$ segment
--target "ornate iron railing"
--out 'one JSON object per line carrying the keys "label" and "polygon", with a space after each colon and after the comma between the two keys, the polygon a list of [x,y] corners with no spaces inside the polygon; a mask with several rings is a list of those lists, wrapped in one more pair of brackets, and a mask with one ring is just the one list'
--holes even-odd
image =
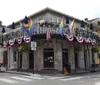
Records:
{"label": "ornate iron railing", "polygon": [[[60,32],[59,23],[54,23],[50,26],[48,27],[48,25],[43,24],[42,26],[38,23],[33,24],[35,25],[34,31],[33,35],[44,34],[46,34],[48,28],[51,28],[50,29],[50,33],[53,34],[60,34],[59,30]],[[4,34],[0,36],[1,40],[0,38],[1,42],[3,41],[7,41],[7,40],[15,38],[20,36],[27,35],[27,33],[21,31],[21,29],[19,28],[17,29],[16,27],[16,29],[10,32]],[[99,41],[99,38],[97,34],[95,33],[97,32],[89,32],[86,30],[85,29],[85,28],[80,29],[82,28],[78,28],[77,32],[75,28],[75,32],[72,34],[75,36],[81,36],[86,38],[87,37],[94,38]],[[69,34],[70,33],[68,25],[65,25],[64,29],[65,33]]]}

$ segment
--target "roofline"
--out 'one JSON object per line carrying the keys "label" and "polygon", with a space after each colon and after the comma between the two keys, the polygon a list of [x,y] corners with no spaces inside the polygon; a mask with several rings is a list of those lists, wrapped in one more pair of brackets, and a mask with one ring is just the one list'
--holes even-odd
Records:
{"label": "roofline", "polygon": [[[49,10],[57,13],[64,16],[67,16],[78,21],[83,21],[79,19],[74,17],[61,12],[51,8],[47,7],[43,9],[32,14],[27,17],[32,17],[44,11]],[[25,18],[21,19],[14,23],[17,24],[22,21],[25,20],[23,19]],[[7,26],[8,27],[12,26],[11,25],[11,24]],[[86,22],[85,21],[85,23],[86,23]]]}

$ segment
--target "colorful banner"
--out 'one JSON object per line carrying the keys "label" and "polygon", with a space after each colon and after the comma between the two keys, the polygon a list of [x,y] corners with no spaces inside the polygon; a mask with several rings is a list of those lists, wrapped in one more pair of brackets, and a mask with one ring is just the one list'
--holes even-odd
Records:
{"label": "colorful banner", "polygon": [[78,36],[75,37],[78,42],[78,43],[82,44],[84,42],[84,38],[82,37],[76,37]]}
{"label": "colorful banner", "polygon": [[8,40],[7,42],[5,41],[3,42],[3,46],[5,49],[8,45]]}
{"label": "colorful banner", "polygon": [[24,36],[24,38],[23,39],[26,44],[29,44],[31,41],[31,37],[29,36]]}
{"label": "colorful banner", "polygon": [[74,36],[72,34],[68,34],[64,33],[65,37],[67,38],[69,42],[72,42],[74,40]]}
{"label": "colorful banner", "polygon": [[15,42],[15,39],[11,39],[10,41],[9,39],[9,44],[10,46],[14,46]]}

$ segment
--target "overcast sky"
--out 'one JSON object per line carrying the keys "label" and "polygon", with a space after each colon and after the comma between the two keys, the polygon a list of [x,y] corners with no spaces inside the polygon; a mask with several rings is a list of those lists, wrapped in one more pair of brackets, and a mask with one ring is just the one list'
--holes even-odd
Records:
{"label": "overcast sky", "polygon": [[44,8],[49,7],[54,9],[58,11],[60,11],[67,14],[80,19],[83,19],[87,17],[88,19],[92,19],[98,17],[100,17],[100,0],[0,0],[0,19],[3,23],[3,25],[8,25],[12,23],[13,22],[15,22],[25,17],[26,14],[27,16],[32,14]]}

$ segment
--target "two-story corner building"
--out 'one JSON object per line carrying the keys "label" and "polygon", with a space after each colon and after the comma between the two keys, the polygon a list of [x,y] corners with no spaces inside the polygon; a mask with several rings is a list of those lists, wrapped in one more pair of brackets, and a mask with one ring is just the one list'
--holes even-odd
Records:
{"label": "two-story corner building", "polygon": [[[13,45],[15,46],[9,46],[5,48],[7,53],[7,65],[8,69],[15,69],[20,68],[20,70],[23,69],[34,69],[34,71],[40,71],[45,69],[52,70],[56,70],[62,72],[63,70],[64,65],[70,63],[71,67],[71,70],[76,72],[80,70],[84,71],[85,70],[89,70],[92,64],[92,52],[91,50],[92,46],[91,44],[95,45],[95,41],[93,42],[88,39],[90,39],[92,34],[90,32],[90,34],[87,38],[87,23],[80,20],[71,16],[65,14],[57,11],[50,8],[46,8],[28,17],[32,19],[35,26],[34,32],[32,36],[31,40],[36,42],[37,43],[36,50],[19,53],[18,50],[18,45],[16,44]],[[15,23],[15,28],[19,30],[14,33],[10,32],[8,35],[11,37],[5,39],[6,44],[8,40],[19,37],[19,36],[23,36],[24,33],[19,29],[20,27],[20,22],[23,22],[23,19]],[[70,34],[68,30],[68,24],[69,24],[74,20],[75,20],[74,29],[76,30],[76,34]],[[64,36],[61,36],[59,31],[60,31],[59,25],[63,16],[64,20],[64,24],[65,26],[64,28],[65,32]],[[47,23],[51,24],[50,25],[50,33],[51,37],[50,40],[46,40],[46,33],[48,28]],[[8,28],[11,28],[11,25],[9,25]],[[84,39],[83,37],[84,35]]]}

